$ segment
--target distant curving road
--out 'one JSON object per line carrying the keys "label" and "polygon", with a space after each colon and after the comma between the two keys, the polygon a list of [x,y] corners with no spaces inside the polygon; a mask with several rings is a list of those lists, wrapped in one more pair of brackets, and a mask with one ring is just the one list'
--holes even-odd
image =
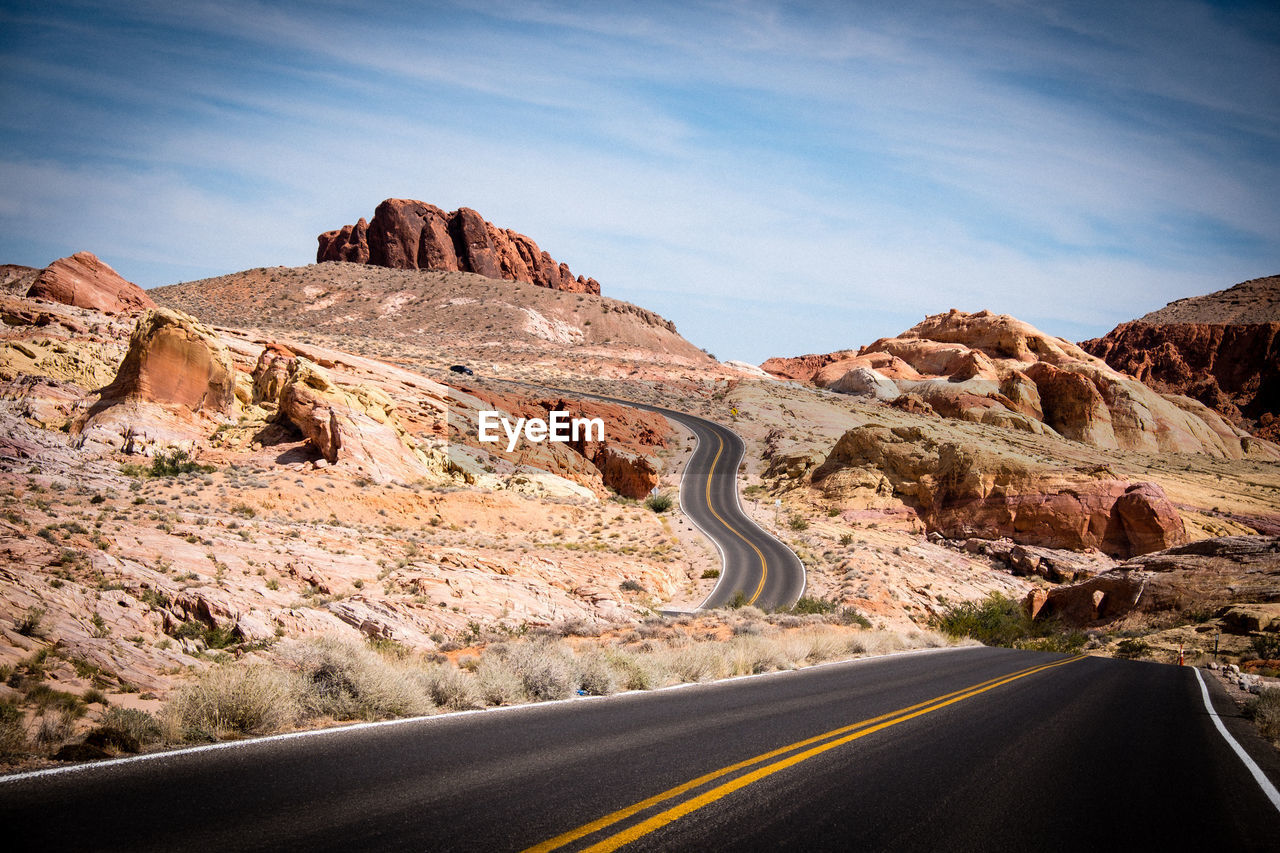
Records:
{"label": "distant curving road", "polygon": [[768,610],[793,606],[804,592],[806,581],[804,565],[791,549],[748,517],[741,508],[738,491],[737,471],[745,450],[743,440],[731,429],[705,418],[665,408],[612,397],[565,389],[543,389],[570,396],[587,397],[657,413],[686,427],[695,435],[697,445],[684,470],[680,491],[680,508],[716,546],[721,556],[722,566],[720,580],[699,608],[722,607],[736,600]]}
{"label": "distant curving road", "polygon": [[[348,728],[84,766],[58,773],[0,777],[0,823],[14,850],[121,851],[564,851],[1039,851],[1274,851],[1280,834],[1280,812],[1216,729],[1191,668],[998,649],[966,648],[849,662],[675,689]],[[1272,748],[1244,730],[1217,686],[1219,711],[1273,780],[1280,778],[1280,761]]]}

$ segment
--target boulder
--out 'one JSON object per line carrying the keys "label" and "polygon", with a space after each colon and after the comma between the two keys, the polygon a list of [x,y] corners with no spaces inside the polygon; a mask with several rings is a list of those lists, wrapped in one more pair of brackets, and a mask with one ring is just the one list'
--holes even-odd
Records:
{"label": "boulder", "polygon": [[28,297],[40,298],[112,314],[135,312],[155,308],[155,303],[140,287],[126,280],[107,264],[89,252],[80,252],[55,261],[38,274],[27,293]]}
{"label": "boulder", "polygon": [[900,394],[898,387],[891,380],[869,367],[856,367],[846,373],[839,379],[827,386],[831,390],[853,395],[874,397],[879,400],[890,402],[898,398]]}

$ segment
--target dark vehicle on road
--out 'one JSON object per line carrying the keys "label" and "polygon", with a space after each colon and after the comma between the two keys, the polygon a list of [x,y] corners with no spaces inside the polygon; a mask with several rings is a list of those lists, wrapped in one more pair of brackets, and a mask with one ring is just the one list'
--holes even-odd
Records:
{"label": "dark vehicle on road", "polygon": [[473,370],[465,365],[456,364],[449,367],[449,371],[456,373],[470,376],[474,375]]}

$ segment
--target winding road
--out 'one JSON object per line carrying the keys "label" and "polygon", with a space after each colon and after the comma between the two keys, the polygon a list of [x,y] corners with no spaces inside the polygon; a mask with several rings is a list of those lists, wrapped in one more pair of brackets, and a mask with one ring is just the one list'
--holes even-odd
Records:
{"label": "winding road", "polygon": [[806,585],[805,566],[790,548],[747,516],[740,505],[737,474],[745,449],[744,441],[732,430],[714,421],[687,413],[624,399],[567,389],[541,388],[558,394],[589,398],[654,412],[683,425],[694,434],[697,444],[683,472],[680,490],[680,508],[719,550],[722,564],[720,578],[710,594],[700,605],[701,609],[721,607],[734,603],[754,605],[766,610],[791,607],[802,595]]}
{"label": "winding road", "polygon": [[[1218,731],[1203,701],[1197,673],[1186,667],[972,647],[860,660],[686,687],[303,733],[0,779],[0,820],[14,849],[97,851],[254,850],[352,851],[873,850],[925,851],[1273,850],[1280,835],[1280,811]],[[1273,781],[1280,777],[1280,760],[1219,695],[1218,712]]]}

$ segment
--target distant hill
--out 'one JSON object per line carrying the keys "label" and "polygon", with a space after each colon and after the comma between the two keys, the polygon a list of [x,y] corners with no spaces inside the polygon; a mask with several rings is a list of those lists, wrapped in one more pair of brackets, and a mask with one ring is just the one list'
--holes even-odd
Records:
{"label": "distant hill", "polygon": [[1138,322],[1154,325],[1192,323],[1242,325],[1280,322],[1280,275],[1248,280],[1229,288],[1202,296],[1185,298],[1170,303],[1163,308],[1144,315]]}
{"label": "distant hill", "polygon": [[555,358],[561,360],[592,356],[697,366],[714,363],[704,352],[677,334],[675,325],[657,314],[626,302],[586,293],[568,293],[522,282],[498,280],[470,273],[395,269],[343,262],[330,262],[300,267],[258,268],[218,277],[157,288],[148,292],[158,303],[179,309],[210,323],[229,327],[290,329],[366,342],[359,350],[392,357],[399,347],[412,346],[488,360]]}

